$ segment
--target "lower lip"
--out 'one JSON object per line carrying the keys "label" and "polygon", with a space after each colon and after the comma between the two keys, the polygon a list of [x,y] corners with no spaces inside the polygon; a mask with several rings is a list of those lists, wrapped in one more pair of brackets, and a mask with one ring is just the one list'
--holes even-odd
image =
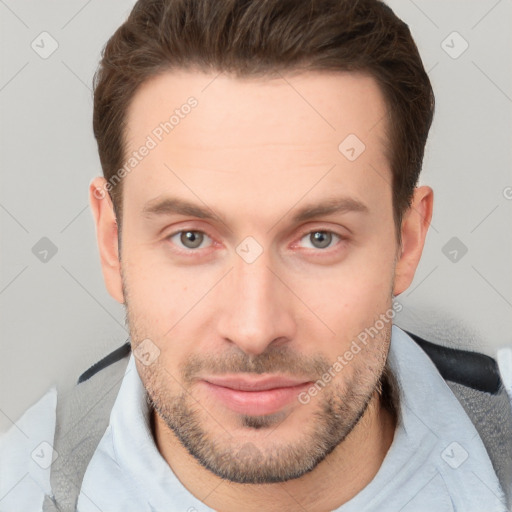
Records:
{"label": "lower lip", "polygon": [[275,413],[281,410],[283,407],[297,399],[300,392],[306,390],[310,385],[310,383],[301,384],[296,386],[277,388],[261,391],[247,391],[237,390],[202,381],[205,385],[208,391],[230,409],[237,413],[249,415],[266,415]]}

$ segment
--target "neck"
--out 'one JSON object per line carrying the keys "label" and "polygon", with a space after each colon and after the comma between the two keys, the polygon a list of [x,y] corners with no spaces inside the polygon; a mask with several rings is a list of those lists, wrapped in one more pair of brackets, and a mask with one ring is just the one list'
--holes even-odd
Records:
{"label": "neck", "polygon": [[203,467],[188,453],[157,413],[153,411],[154,435],[158,449],[182,484],[197,498],[213,509],[224,512],[240,511],[240,503],[244,503],[244,510],[248,512],[264,510],[271,512],[296,511],[299,507],[312,512],[322,512],[335,509],[347,502],[367,486],[377,473],[392,442],[396,425],[396,414],[387,404],[390,397],[381,396],[375,392],[363,416],[353,430],[340,445],[310,472],[299,478],[282,483],[254,485],[234,483],[220,478]]}

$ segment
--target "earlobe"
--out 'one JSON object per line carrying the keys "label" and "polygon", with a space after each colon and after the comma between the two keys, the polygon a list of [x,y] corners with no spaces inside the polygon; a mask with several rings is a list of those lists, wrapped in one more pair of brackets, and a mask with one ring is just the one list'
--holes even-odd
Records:
{"label": "earlobe", "polygon": [[394,293],[395,296],[400,294],[408,288],[412,282],[423,251],[424,244],[432,216],[433,208],[433,190],[427,186],[422,186],[415,189],[413,200],[411,206],[405,213],[403,217],[401,230],[402,236],[402,241],[401,250],[397,262],[395,270]]}
{"label": "earlobe", "polygon": [[108,291],[112,297],[120,303],[124,303],[118,242],[118,227],[114,210],[113,204],[106,188],[107,181],[101,177],[97,177],[91,183],[89,187],[89,199],[91,209],[95,223],[97,239],[100,256],[100,261],[105,282]]}

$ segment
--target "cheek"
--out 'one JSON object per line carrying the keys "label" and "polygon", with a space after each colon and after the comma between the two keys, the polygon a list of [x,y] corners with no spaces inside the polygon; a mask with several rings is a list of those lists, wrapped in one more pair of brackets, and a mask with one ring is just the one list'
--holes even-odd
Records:
{"label": "cheek", "polygon": [[155,258],[152,251],[145,252],[135,247],[123,261],[123,273],[130,326],[133,337],[139,341],[149,337],[160,349],[159,361],[170,371],[197,349],[199,342],[210,339],[205,334],[208,330],[209,325],[204,309],[205,304],[211,304],[211,297],[205,295],[218,278],[213,269],[204,269],[200,271],[191,267],[177,267],[167,262],[163,262],[159,256]]}
{"label": "cheek", "polygon": [[318,275],[312,280],[310,276],[306,278],[296,275],[296,284],[295,291],[311,309],[321,317],[338,336],[354,335],[354,330],[363,329],[377,317],[388,310],[391,304],[391,299],[393,284],[393,258],[362,254],[369,251],[361,251],[341,264]]}
{"label": "cheek", "polygon": [[132,251],[129,258],[123,259],[123,279],[127,305],[131,315],[135,318],[138,325],[143,325],[153,336],[162,337],[176,322],[184,314],[183,307],[191,301],[187,297],[192,294],[192,287],[186,277],[179,270],[167,268],[151,260],[151,254],[143,254],[139,251]]}

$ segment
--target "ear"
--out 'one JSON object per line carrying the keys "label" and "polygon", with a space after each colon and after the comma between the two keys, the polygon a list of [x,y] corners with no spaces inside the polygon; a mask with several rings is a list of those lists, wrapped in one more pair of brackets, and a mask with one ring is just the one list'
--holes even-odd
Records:
{"label": "ear", "polygon": [[422,186],[415,189],[411,207],[406,211],[402,220],[401,232],[402,236],[402,242],[395,270],[394,295],[398,295],[407,289],[413,280],[422,252],[425,240],[432,216],[433,206],[433,190],[427,186]]}
{"label": "ear", "polygon": [[112,297],[120,303],[124,303],[124,297],[122,289],[121,267],[120,265],[118,241],[118,226],[112,201],[106,187],[107,183],[105,179],[101,177],[97,177],[91,183],[89,187],[89,200],[96,227],[96,231],[102,269],[104,280],[108,291]]}

